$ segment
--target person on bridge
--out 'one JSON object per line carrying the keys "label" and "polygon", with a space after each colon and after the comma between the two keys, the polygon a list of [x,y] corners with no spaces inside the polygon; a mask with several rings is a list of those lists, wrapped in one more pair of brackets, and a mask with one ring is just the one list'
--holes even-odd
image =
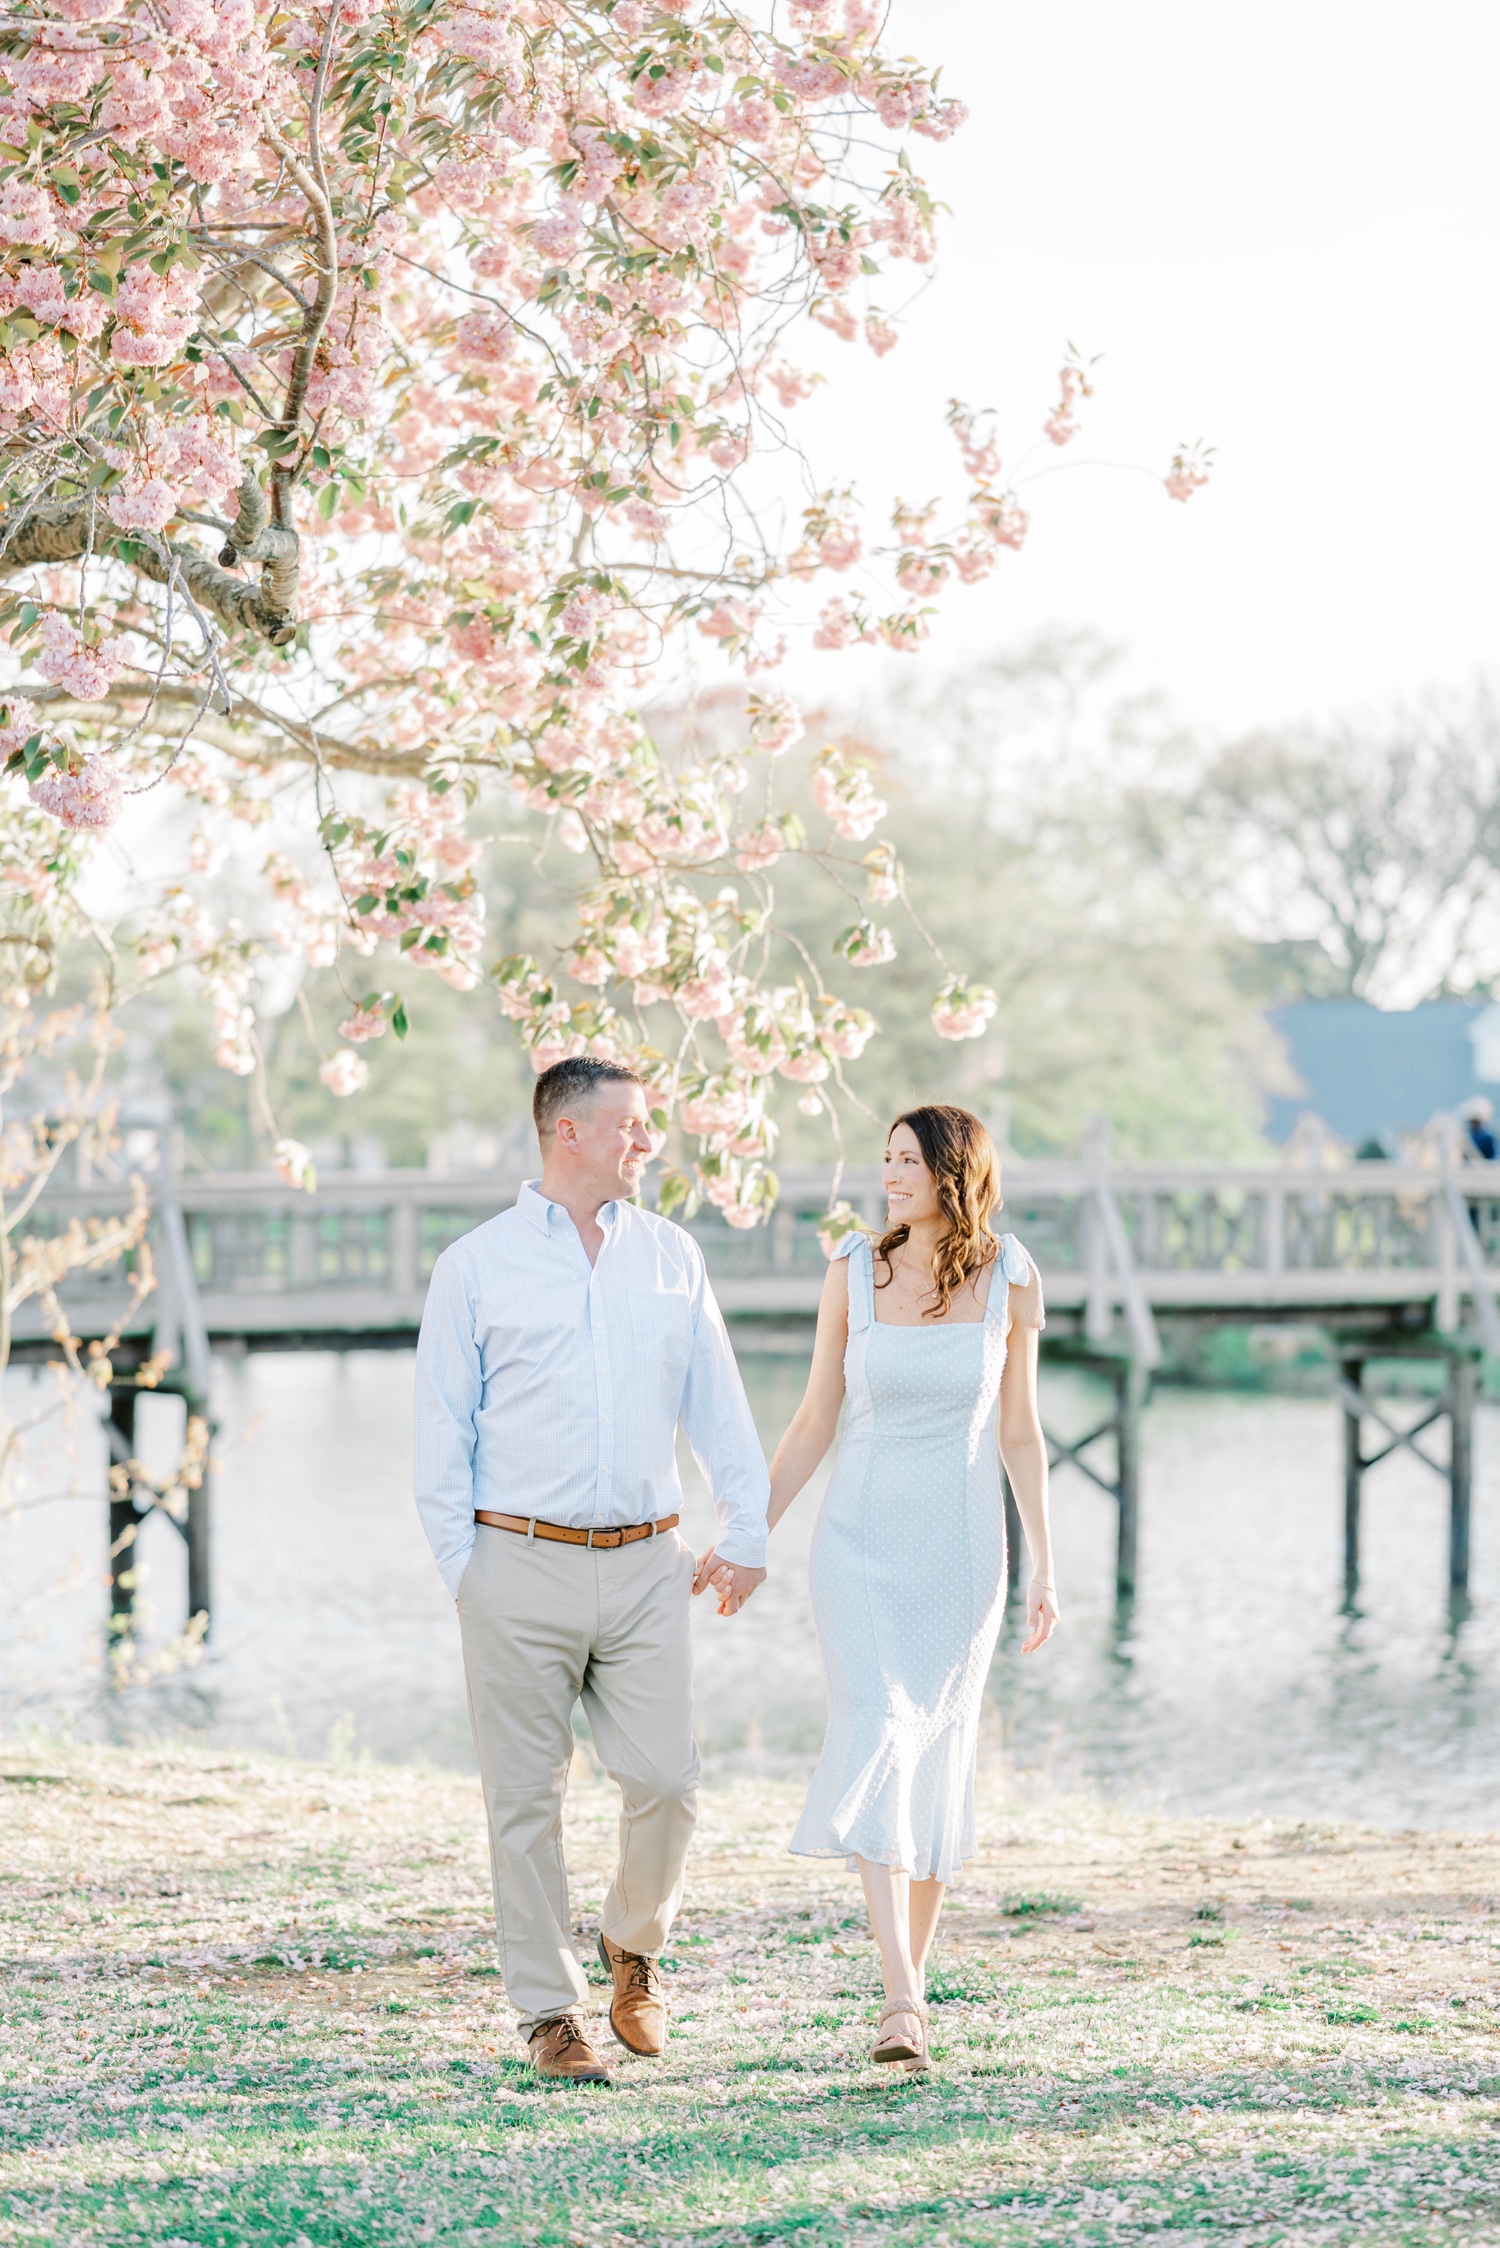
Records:
{"label": "person on bridge", "polygon": [[455,1597],[487,1815],[501,1971],[538,2074],[577,2082],[609,2078],[584,2029],[587,1983],[575,1951],[560,1831],[576,1704],[582,1703],[598,1755],[623,1795],[619,1865],[603,1907],[599,1951],[612,1980],[611,2029],[632,2054],[659,2056],[667,2033],[659,1959],[681,1897],[699,1770],[693,1729],[689,1604],[695,1563],[679,1535],[675,1431],[682,1426],[710,1483],[721,1531],[714,1552],[720,1613],[734,1614],[764,1579],[768,1475],[743,1386],[698,1246],[686,1231],[633,1202],[653,1148],[643,1081],[621,1064],[578,1056],[540,1074],[532,1106],[543,1158],[540,1179],[523,1184],[516,1204],[447,1248],[434,1265],[417,1355],[416,1502],[441,1574]]}
{"label": "person on bridge", "polygon": [[[1041,1647],[1058,1624],[1048,1527],[1047,1452],[1037,1410],[1038,1333],[1044,1318],[1039,1274],[1015,1235],[991,1230],[1000,1199],[999,1162],[983,1122],[962,1108],[931,1104],[907,1112],[890,1128],[884,1162],[889,1228],[878,1240],[861,1231],[845,1238],[825,1278],[807,1393],[772,1461],[769,1521],[774,1528],[829,1450],[847,1399],[845,1436],[814,1534],[809,1581],[830,1698],[826,1737],[791,1850],[857,1863],[882,1962],[885,2000],[872,2060],[926,2069],[925,1963],[948,1886],[975,1847],[973,1797],[979,1710],[1005,1603],[1007,1572],[1001,1458],[1012,1485],[1032,1563],[1023,1654]],[[712,1555],[699,1567],[717,1584]]]}

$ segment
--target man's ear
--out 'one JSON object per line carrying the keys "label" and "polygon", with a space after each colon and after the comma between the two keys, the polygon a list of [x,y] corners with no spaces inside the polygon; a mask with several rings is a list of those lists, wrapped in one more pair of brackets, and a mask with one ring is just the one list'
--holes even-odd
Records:
{"label": "man's ear", "polygon": [[572,1117],[560,1116],[556,1121],[554,1129],[555,1137],[570,1149],[576,1150],[578,1143],[577,1127]]}

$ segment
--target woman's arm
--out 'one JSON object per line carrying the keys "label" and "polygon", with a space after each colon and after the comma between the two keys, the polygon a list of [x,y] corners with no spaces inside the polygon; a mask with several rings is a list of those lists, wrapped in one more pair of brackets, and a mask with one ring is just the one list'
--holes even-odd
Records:
{"label": "woman's arm", "polygon": [[770,1470],[771,1488],[767,1519],[769,1528],[774,1528],[826,1455],[834,1439],[845,1392],[844,1361],[848,1332],[849,1260],[842,1257],[830,1264],[822,1288],[812,1363],[804,1397],[777,1448]]}
{"label": "woman's arm", "polygon": [[1033,1296],[1040,1303],[1040,1288],[1034,1276],[1026,1287],[1011,1290],[1012,1315],[1006,1361],[1001,1382],[998,1419],[999,1450],[1021,1520],[1031,1564],[1027,1601],[1027,1634],[1021,1651],[1032,1652],[1050,1637],[1059,1620],[1053,1577],[1048,1497],[1048,1458],[1038,1407],[1039,1326],[1025,1316]]}
{"label": "woman's arm", "polygon": [[[818,1466],[834,1438],[844,1393],[843,1363],[848,1321],[848,1262],[843,1257],[830,1264],[822,1289],[812,1364],[803,1401],[779,1444],[771,1468],[767,1526],[772,1529]],[[698,1560],[693,1585],[695,1595],[713,1584],[725,1613],[727,1566],[712,1547]]]}

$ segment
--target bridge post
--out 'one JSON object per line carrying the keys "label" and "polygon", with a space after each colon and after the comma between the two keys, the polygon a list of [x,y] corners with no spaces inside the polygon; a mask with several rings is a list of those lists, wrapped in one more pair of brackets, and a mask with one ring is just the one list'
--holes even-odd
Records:
{"label": "bridge post", "polygon": [[129,1379],[112,1383],[109,1392],[108,1435],[108,1462],[109,1486],[107,1555],[110,1593],[110,1636],[112,1645],[133,1634],[138,1561],[137,1548],[140,1524],[128,1478],[124,1479],[123,1495],[117,1488],[113,1470],[134,1456],[135,1424],[138,1391],[132,1374]]}
{"label": "bridge post", "polygon": [[1455,1352],[1450,1362],[1447,1401],[1450,1429],[1450,1530],[1449,1583],[1453,1592],[1466,1593],[1469,1579],[1473,1443],[1473,1415],[1477,1383],[1475,1359],[1467,1352]]}
{"label": "bridge post", "polygon": [[1136,1589],[1139,1506],[1140,1425],[1145,1376],[1135,1361],[1125,1361],[1115,1369],[1118,1521],[1117,1537],[1116,1596],[1128,1601]]}
{"label": "bridge post", "polygon": [[[187,1559],[187,1621],[190,1626],[200,1614],[204,1619],[204,1638],[208,1636],[211,1625],[211,1471],[206,1454],[198,1487],[187,1492],[186,1518],[183,1528]],[[206,1399],[199,1400],[190,1393],[184,1397],[189,1415],[199,1414],[208,1425],[210,1446],[214,1428]]]}
{"label": "bridge post", "polygon": [[1352,1358],[1343,1360],[1344,1462],[1344,1585],[1346,1600],[1353,1600],[1358,1588],[1360,1549],[1360,1518],[1364,1461],[1362,1450],[1363,1415],[1359,1405],[1362,1395],[1363,1360]]}

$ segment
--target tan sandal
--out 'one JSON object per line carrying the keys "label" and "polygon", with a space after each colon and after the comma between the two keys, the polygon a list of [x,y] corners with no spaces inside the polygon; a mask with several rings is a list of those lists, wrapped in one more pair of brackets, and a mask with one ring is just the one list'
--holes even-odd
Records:
{"label": "tan sandal", "polygon": [[915,2038],[894,2031],[878,2037],[871,2055],[872,2062],[878,2065],[901,2063],[914,2073],[924,2070],[928,2064],[926,2045],[926,2024],[929,2010],[921,2000],[888,2001],[880,2014],[877,2027],[884,2032],[886,2023],[896,2017],[904,2017],[917,2025]]}

